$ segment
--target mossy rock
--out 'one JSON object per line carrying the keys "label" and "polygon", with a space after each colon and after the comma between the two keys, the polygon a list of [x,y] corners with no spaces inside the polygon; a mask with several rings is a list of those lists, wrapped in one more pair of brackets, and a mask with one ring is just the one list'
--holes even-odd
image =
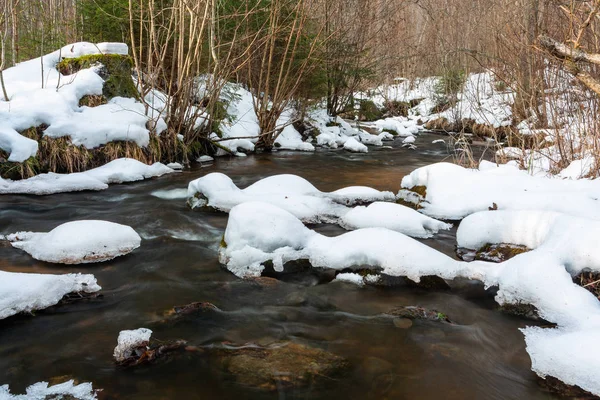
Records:
{"label": "mossy rock", "polygon": [[104,79],[103,92],[103,96],[108,100],[117,97],[126,97],[139,99],[139,94],[132,77],[133,61],[128,55],[108,54],[96,54],[94,55],[87,55],[75,58],[66,58],[58,63],[57,68],[62,75],[71,75],[83,69],[89,68],[93,66],[101,64],[102,66],[99,71],[99,75]]}
{"label": "mossy rock", "polygon": [[268,391],[274,391],[312,386],[316,384],[330,384],[332,380],[343,374],[349,369],[350,365],[346,359],[323,350],[296,343],[289,342],[276,344],[266,348],[246,346],[242,348],[233,350],[223,350],[222,361],[226,371],[233,376],[239,385],[249,388]]}
{"label": "mossy rock", "polygon": [[506,261],[518,255],[531,251],[532,250],[524,246],[520,245],[506,244],[487,244],[477,251],[475,255],[475,260],[494,262],[498,262],[497,263]]}
{"label": "mossy rock", "polygon": [[519,303],[506,304],[502,304],[499,308],[502,312],[520,317],[535,320],[540,320],[537,308],[531,304],[523,303],[519,302]]}
{"label": "mossy rock", "polygon": [[384,117],[384,111],[378,108],[376,104],[371,100],[363,100],[360,102],[359,113],[359,119],[362,121],[373,121],[378,120]]}
{"label": "mossy rock", "polygon": [[404,307],[399,307],[386,312],[387,315],[389,315],[400,318],[404,318],[412,320],[428,320],[432,321],[441,322],[451,323],[450,319],[445,314],[440,312],[436,310],[432,310],[426,309],[422,307],[412,306],[402,306]]}
{"label": "mossy rock", "polygon": [[79,107],[84,107],[82,106],[91,107],[96,107],[105,104],[107,104],[108,100],[104,95],[86,95],[80,99],[79,102]]}

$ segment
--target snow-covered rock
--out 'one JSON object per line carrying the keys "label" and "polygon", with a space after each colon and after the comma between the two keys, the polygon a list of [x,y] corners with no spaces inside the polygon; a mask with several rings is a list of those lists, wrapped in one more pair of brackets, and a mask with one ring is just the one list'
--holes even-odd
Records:
{"label": "snow-covered rock", "polygon": [[554,212],[534,211],[487,211],[474,214],[464,219],[458,230],[457,237],[459,247],[477,249],[486,244],[518,244],[526,246],[534,250],[515,257],[490,269],[484,279],[486,286],[500,286],[496,298],[500,304],[526,303],[535,306],[541,317],[558,325],[556,329],[532,327],[522,329],[532,361],[532,369],[542,377],[550,375],[570,385],[575,385],[600,396],[600,385],[595,377],[600,367],[600,350],[590,344],[597,342],[600,338],[600,301],[588,291],[573,282],[573,277],[584,271],[600,272],[600,249],[597,245],[597,239],[600,234],[600,222]]}
{"label": "snow-covered rock", "polygon": [[349,187],[330,193],[321,192],[309,182],[299,176],[286,174],[272,176],[261,180],[244,189],[239,189],[228,176],[220,173],[212,173],[191,182],[188,186],[188,203],[192,208],[208,206],[228,213],[235,206],[242,203],[254,201],[263,201],[287,210],[305,222],[313,223],[326,222],[334,222],[349,210],[348,206],[360,203],[368,203],[376,201],[394,201],[393,194],[389,192],[381,192],[371,188],[363,187]]}
{"label": "snow-covered rock", "polygon": [[361,229],[335,237],[326,237],[305,227],[299,219],[287,211],[267,203],[255,202],[248,202],[235,207],[231,211],[224,239],[227,247],[221,247],[219,253],[220,262],[238,277],[260,276],[264,268],[263,264],[268,261],[272,261],[276,271],[282,271],[286,262],[297,260],[308,260],[313,267],[341,270],[354,267],[361,268],[370,267],[390,276],[406,276],[418,282],[421,276],[437,275],[445,279],[452,279],[458,276],[473,278],[479,277],[481,273],[479,269],[487,264],[478,262],[472,263],[459,262],[403,234],[382,228]]}
{"label": "snow-covered rock", "polygon": [[152,165],[147,165],[134,159],[122,158],[110,162],[100,167],[83,172],[67,174],[59,174],[53,173],[41,174],[28,179],[13,181],[0,178],[0,194],[22,194],[45,195],[67,192],[90,190],[102,190],[107,189],[109,184],[132,182],[159,176],[174,172],[174,170],[160,163],[156,163]]}
{"label": "snow-covered rock", "polygon": [[30,312],[47,308],[56,304],[67,294],[80,292],[93,293],[101,289],[93,275],[72,274],[62,275],[56,275],[15,273],[0,271],[0,320],[22,312]]}
{"label": "snow-covered rock", "polygon": [[0,400],[35,400],[58,399],[66,398],[80,400],[97,400],[97,395],[91,383],[87,383],[75,384],[74,379],[63,383],[50,386],[48,382],[39,382],[28,387],[25,394],[11,394],[9,390],[9,385],[4,385],[0,386]]}
{"label": "snow-covered rock", "polygon": [[363,144],[359,142],[355,139],[355,138],[352,137],[348,138],[344,144],[343,148],[348,151],[352,152],[363,153],[367,153],[368,151],[368,147]]}
{"label": "snow-covered rock", "polygon": [[[420,168],[403,178],[401,185],[405,190],[420,186],[426,188],[426,198],[421,204],[421,212],[435,218],[454,220],[463,218],[473,213],[494,208],[501,210],[536,210],[555,211],[573,215],[596,219],[600,219],[600,186],[596,181],[584,180],[567,180],[537,176],[532,176],[512,165],[498,165],[483,161],[477,169],[467,169],[450,163],[439,163]],[[401,190],[400,196],[407,194]]]}
{"label": "snow-covered rock", "polygon": [[117,341],[117,345],[114,350],[113,356],[117,362],[122,362],[134,355],[133,352],[139,348],[148,346],[152,333],[151,329],[144,328],[140,328],[135,330],[125,330],[120,332]]}
{"label": "snow-covered rock", "polygon": [[340,225],[347,229],[375,228],[376,227],[386,228],[412,237],[425,238],[431,237],[439,231],[450,229],[452,225],[439,221],[424,215],[408,207],[399,204],[382,202],[376,202],[366,207],[359,206],[351,210],[340,219]]}
{"label": "snow-covered rock", "polygon": [[103,262],[129,253],[140,246],[141,238],[131,227],[106,221],[85,220],[65,223],[47,233],[21,232],[13,234],[7,236],[13,247],[23,250],[39,260],[53,263],[72,264]]}

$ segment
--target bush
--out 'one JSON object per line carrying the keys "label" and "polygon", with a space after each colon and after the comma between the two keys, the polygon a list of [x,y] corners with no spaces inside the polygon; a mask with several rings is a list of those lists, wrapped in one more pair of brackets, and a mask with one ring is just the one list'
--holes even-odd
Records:
{"label": "bush", "polygon": [[374,121],[383,118],[384,112],[378,108],[372,100],[361,100],[359,108],[359,119],[362,121]]}

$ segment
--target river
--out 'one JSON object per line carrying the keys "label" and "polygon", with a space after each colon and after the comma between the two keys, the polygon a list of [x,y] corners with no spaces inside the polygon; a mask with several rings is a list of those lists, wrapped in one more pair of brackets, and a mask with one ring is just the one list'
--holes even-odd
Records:
{"label": "river", "polygon": [[[555,398],[541,389],[533,372],[520,329],[534,322],[498,312],[492,292],[467,282],[452,283],[452,291],[432,291],[403,287],[358,287],[341,283],[324,283],[309,273],[291,274],[273,288],[238,279],[220,266],[217,260],[217,250],[227,222],[227,214],[188,210],[183,199],[161,199],[150,194],[158,190],[185,189],[189,181],[215,170],[229,175],[240,188],[267,176],[284,173],[299,174],[325,192],[354,184],[398,192],[401,177],[418,167],[443,160],[451,161],[446,145],[431,142],[441,136],[422,134],[417,141],[418,150],[403,149],[399,138],[390,149],[371,148],[368,154],[320,150],[314,154],[287,152],[217,159],[213,165],[134,184],[114,185],[105,191],[62,194],[42,197],[8,196],[0,197],[0,234],[26,230],[47,231],[64,222],[81,219],[101,219],[132,226],[143,238],[142,247],[125,257],[97,265],[59,266],[38,262],[25,253],[0,243],[0,269],[18,272],[58,273],[79,272],[94,273],[103,289],[103,299],[66,305],[31,316],[19,316],[0,321],[0,384],[10,384],[12,393],[22,393],[27,386],[39,381],[61,382],[71,377],[103,389],[100,399],[227,399],[231,398],[392,399],[547,399]],[[352,367],[348,374],[327,384],[275,393],[241,388],[210,359],[187,353],[163,363],[126,370],[115,366],[111,357],[120,330],[147,327],[154,330],[153,337],[162,340],[184,339],[198,348],[226,342],[242,344],[287,340],[318,347],[348,359]],[[391,319],[377,316],[395,307],[415,305],[437,310],[449,316],[455,325],[417,320],[409,329],[396,328]],[[173,324],[157,324],[166,309],[197,301],[211,302],[225,312]],[[455,234],[455,229],[424,242],[454,258]],[[315,228],[328,236],[344,233],[340,227],[325,225]]]}

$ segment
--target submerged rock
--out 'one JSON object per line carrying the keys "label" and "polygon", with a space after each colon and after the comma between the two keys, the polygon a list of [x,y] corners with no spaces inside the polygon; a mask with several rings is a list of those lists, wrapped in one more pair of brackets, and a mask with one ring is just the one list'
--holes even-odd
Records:
{"label": "submerged rock", "polygon": [[574,386],[568,385],[564,383],[558,379],[551,376],[547,376],[544,378],[537,378],[540,385],[546,388],[550,391],[558,394],[563,397],[572,398],[579,400],[590,400],[599,399],[599,397],[583,389],[578,386]]}
{"label": "submerged rock", "polygon": [[391,310],[385,313],[388,315],[404,319],[415,320],[426,320],[449,323],[453,322],[444,314],[436,310],[429,310],[421,307],[413,306],[403,306]]}
{"label": "submerged rock", "polygon": [[289,342],[275,345],[267,348],[253,347],[247,347],[231,350],[225,350],[223,361],[227,372],[233,375],[240,385],[256,389],[271,391],[308,386],[320,382],[327,382],[345,372],[350,366],[349,362],[344,358],[320,349],[296,343]]}

